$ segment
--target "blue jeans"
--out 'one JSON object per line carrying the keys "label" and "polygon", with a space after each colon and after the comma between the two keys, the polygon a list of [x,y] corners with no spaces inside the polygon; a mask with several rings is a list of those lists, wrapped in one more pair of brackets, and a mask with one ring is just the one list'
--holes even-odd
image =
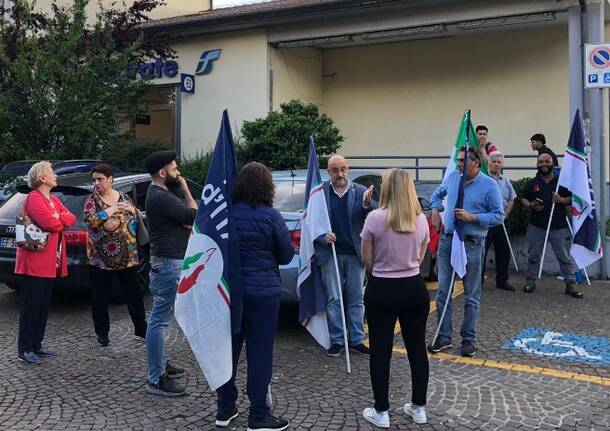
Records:
{"label": "blue jeans", "polygon": [[157,385],[161,376],[165,373],[166,363],[164,348],[164,342],[165,332],[173,317],[177,288],[181,273],[183,259],[173,259],[154,256],[150,256],[151,267],[149,289],[153,297],[153,304],[146,334],[146,344],[149,364],[148,381]]}
{"label": "blue jeans", "polygon": [[[357,255],[344,255],[338,254],[337,258],[343,294],[349,345],[357,345],[363,343],[365,335],[364,330],[364,306],[363,302],[364,290],[364,268]],[[339,293],[340,289],[337,279],[333,257],[321,267],[322,280],[326,290],[327,303],[326,308],[330,339],[332,344],[344,345],[343,331]]]}
{"label": "blue jeans", "polygon": [[[476,342],[476,327],[479,314],[481,287],[482,261],[484,250],[485,238],[469,237],[464,240],[467,258],[466,274],[463,280],[465,301],[464,316],[460,334],[463,340]],[[453,270],[450,263],[452,236],[443,235],[438,250],[438,272],[439,288],[436,295],[437,321],[439,321],[448,295]],[[439,337],[445,340],[451,340],[453,331],[452,324],[452,300],[450,297],[445,316],[440,326]]]}

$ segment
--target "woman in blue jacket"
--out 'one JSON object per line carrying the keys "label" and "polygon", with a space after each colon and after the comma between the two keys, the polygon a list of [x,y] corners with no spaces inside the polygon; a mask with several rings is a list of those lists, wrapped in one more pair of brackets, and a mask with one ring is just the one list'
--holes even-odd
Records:
{"label": "woman in blue jacket", "polygon": [[231,380],[217,390],[218,410],[215,424],[220,427],[228,427],[230,423],[238,414],[236,403],[238,394],[235,384],[235,372],[243,342],[246,341],[247,361],[247,393],[251,404],[248,421],[248,430],[282,430],[288,427],[288,421],[272,416],[267,400],[267,394],[272,372],[273,348],[280,304],[280,277],[278,265],[289,263],[295,254],[287,227],[280,213],[273,208],[274,188],[270,171],[262,163],[250,162],[241,169],[235,181],[232,192],[232,214],[238,229],[238,236],[242,270],[243,298],[242,331],[233,337],[233,374]]}

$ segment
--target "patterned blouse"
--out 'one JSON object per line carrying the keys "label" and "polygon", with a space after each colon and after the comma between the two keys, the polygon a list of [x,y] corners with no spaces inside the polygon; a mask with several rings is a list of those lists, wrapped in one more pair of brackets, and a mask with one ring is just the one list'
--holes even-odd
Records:
{"label": "patterned blouse", "polygon": [[[87,254],[89,264],[101,269],[110,270],[120,270],[138,265],[139,257],[136,237],[137,229],[137,218],[129,213],[118,212],[109,217],[105,210],[109,205],[102,201],[97,193],[93,193],[87,198],[84,208],[84,220],[88,228]],[[128,196],[119,191],[120,195],[118,202],[125,202],[134,205]]]}

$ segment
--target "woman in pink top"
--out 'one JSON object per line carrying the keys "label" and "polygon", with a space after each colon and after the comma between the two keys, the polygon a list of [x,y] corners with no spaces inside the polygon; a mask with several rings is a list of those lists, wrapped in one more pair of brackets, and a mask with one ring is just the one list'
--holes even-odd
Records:
{"label": "woman in pink top", "polygon": [[396,320],[399,320],[411,368],[412,384],[412,402],[405,404],[404,410],[418,425],[427,422],[425,409],[429,369],[425,340],[426,323],[429,310],[430,298],[419,268],[429,241],[429,230],[427,220],[421,209],[412,179],[406,172],[399,169],[391,169],[384,174],[381,187],[380,208],[371,212],[368,216],[361,234],[362,242],[361,248],[363,263],[369,274],[369,279],[364,298],[365,311],[369,329],[371,381],[375,400],[374,408],[366,408],[362,413],[366,420],[381,428],[389,428],[389,374]]}

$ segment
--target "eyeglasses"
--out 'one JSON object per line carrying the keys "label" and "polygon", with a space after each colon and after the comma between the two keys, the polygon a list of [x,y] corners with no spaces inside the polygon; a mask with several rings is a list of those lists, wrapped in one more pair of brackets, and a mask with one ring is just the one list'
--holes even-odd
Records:
{"label": "eyeglasses", "polygon": [[330,168],[329,171],[330,173],[335,174],[341,173],[345,173],[348,171],[348,167],[344,167],[346,166],[339,168]]}

